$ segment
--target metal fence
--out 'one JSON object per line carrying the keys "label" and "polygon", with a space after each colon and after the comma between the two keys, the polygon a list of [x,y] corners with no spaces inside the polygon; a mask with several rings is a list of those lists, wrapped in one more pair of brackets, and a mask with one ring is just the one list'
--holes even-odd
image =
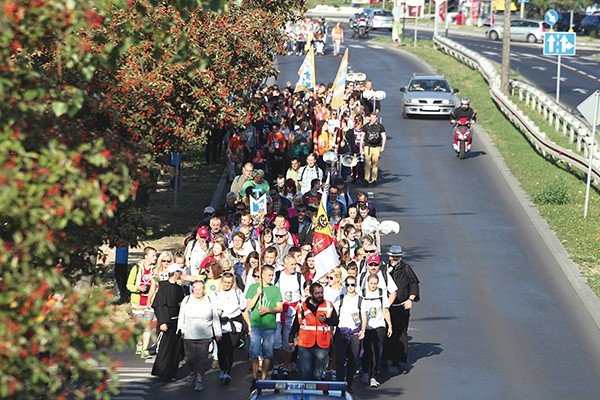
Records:
{"label": "metal fence", "polygon": [[[488,59],[445,37],[434,36],[433,42],[438,49],[481,73],[490,86],[490,94],[493,100],[507,117],[528,139],[537,150],[543,155],[562,162],[569,168],[576,168],[587,174],[590,148],[589,144],[592,138],[591,130],[584,121],[573,115],[572,111],[565,109],[546,94],[531,85],[511,79],[510,87],[513,95],[517,94],[526,105],[540,113],[548,124],[568,138],[571,143],[575,143],[578,152],[583,152],[583,156],[569,149],[565,149],[548,139],[543,131],[507,96],[500,91],[500,75],[493,64]],[[600,145],[596,142],[593,150],[593,158],[592,179],[596,184],[600,183]]]}

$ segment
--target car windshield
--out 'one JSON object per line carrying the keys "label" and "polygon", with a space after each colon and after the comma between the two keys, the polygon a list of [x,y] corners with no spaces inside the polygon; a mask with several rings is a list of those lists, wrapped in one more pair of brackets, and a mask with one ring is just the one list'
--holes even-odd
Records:
{"label": "car windshield", "polygon": [[409,91],[413,92],[418,91],[434,91],[449,92],[450,89],[446,81],[437,79],[430,80],[416,80],[412,81],[409,87]]}

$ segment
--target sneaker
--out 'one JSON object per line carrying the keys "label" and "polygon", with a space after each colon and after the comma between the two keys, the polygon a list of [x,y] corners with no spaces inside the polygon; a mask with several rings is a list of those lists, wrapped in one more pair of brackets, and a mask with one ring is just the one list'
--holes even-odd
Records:
{"label": "sneaker", "polygon": [[363,383],[369,383],[369,374],[367,373],[363,373],[362,380]]}
{"label": "sneaker", "polygon": [[369,385],[371,388],[375,388],[379,386],[380,385],[378,381],[374,378],[371,378],[370,381]]}
{"label": "sneaker", "polygon": [[219,379],[222,380],[223,380],[225,375],[226,375],[226,372],[222,370],[221,370],[219,374]]}
{"label": "sneaker", "polygon": [[273,368],[271,375],[271,379],[274,380],[278,380],[279,378],[280,371],[278,366],[277,366]]}
{"label": "sneaker", "polygon": [[148,350],[142,350],[140,354],[140,357],[143,359],[147,359],[151,357],[151,356]]}
{"label": "sneaker", "polygon": [[136,345],[136,349],[135,354],[137,355],[142,354],[140,353],[144,350],[143,347],[143,343],[137,343]]}
{"label": "sneaker", "polygon": [[199,392],[203,391],[203,382],[201,380],[197,380],[194,390],[197,392]]}
{"label": "sneaker", "polygon": [[189,387],[194,387],[196,383],[196,373],[191,373],[187,376],[186,381],[186,385]]}
{"label": "sneaker", "polygon": [[227,373],[225,373],[222,380],[224,384],[228,384],[230,383],[232,379],[230,375]]}
{"label": "sneaker", "polygon": [[285,380],[289,379],[289,370],[287,368],[283,368],[281,372],[281,376],[279,377],[283,380]]}

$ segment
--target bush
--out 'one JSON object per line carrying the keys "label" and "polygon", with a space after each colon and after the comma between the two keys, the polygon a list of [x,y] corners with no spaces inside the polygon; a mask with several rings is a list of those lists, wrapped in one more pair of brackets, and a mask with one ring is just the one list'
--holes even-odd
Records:
{"label": "bush", "polygon": [[555,205],[562,205],[570,203],[570,197],[565,183],[561,181],[555,181],[553,182],[548,182],[534,197],[534,202],[537,204],[541,204],[546,205],[550,204]]}

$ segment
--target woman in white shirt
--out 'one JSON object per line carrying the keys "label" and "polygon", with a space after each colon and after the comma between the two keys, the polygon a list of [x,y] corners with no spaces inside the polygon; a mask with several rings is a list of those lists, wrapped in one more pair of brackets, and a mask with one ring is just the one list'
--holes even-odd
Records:
{"label": "woman in white shirt", "polygon": [[364,336],[364,331],[361,330],[361,314],[362,300],[357,291],[357,282],[356,277],[348,276],[345,281],[346,294],[341,297],[338,308],[339,322],[334,337],[334,344],[337,357],[336,368],[338,380],[346,380],[348,387],[348,392],[352,394],[352,384],[358,365],[361,342]]}
{"label": "woman in white shirt", "polygon": [[363,290],[363,294],[361,314],[361,330],[364,334],[363,346],[364,352],[362,360],[363,376],[363,382],[367,383],[374,388],[380,386],[375,377],[381,358],[382,345],[387,331],[387,336],[390,337],[392,333],[392,328],[389,310],[389,302],[387,291],[378,288],[379,278],[376,274],[369,274],[367,282],[367,288]]}
{"label": "woman in white shirt", "polygon": [[209,346],[213,339],[220,341],[222,336],[221,325],[217,311],[216,300],[205,294],[205,285],[203,281],[195,281],[193,284],[193,294],[185,297],[182,302],[181,305],[177,329],[182,332],[185,354],[186,364],[190,372],[187,380],[189,386],[194,387],[196,391],[203,391],[203,377],[206,371],[210,369],[211,365],[211,360],[209,354]]}
{"label": "woman in white shirt", "polygon": [[217,313],[219,314],[221,323],[221,330],[223,335],[222,340],[218,342],[218,358],[220,369],[219,379],[224,383],[227,384],[232,380],[230,375],[233,364],[233,354],[239,343],[244,330],[244,323],[249,326],[248,316],[244,312],[246,308],[246,302],[245,297],[240,289],[236,286],[235,277],[232,272],[225,272],[222,276],[220,290],[216,293],[217,305]]}

